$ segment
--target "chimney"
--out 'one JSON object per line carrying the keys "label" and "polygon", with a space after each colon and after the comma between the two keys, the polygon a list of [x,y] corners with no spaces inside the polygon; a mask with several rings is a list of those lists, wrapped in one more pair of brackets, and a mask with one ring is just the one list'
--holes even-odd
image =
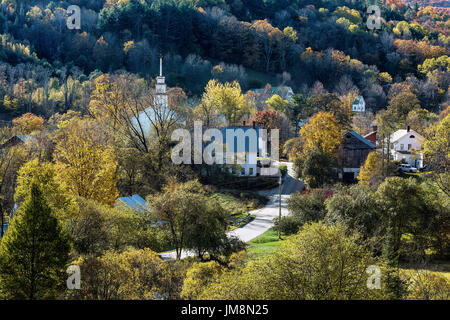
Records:
{"label": "chimney", "polygon": [[252,125],[253,129],[257,128],[256,127],[256,122],[254,121],[253,120]]}
{"label": "chimney", "polygon": [[246,121],[243,121],[243,125],[245,128],[246,125]]}
{"label": "chimney", "polygon": [[377,127],[375,124],[372,128],[372,131],[376,132],[377,131]]}
{"label": "chimney", "polygon": [[410,126],[407,126],[407,132],[410,132]]}

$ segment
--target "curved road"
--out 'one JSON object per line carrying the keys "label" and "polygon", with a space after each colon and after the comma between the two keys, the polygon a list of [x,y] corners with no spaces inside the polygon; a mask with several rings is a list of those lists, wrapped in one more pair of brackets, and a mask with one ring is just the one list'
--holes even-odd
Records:
{"label": "curved road", "polygon": [[[255,219],[249,223],[242,227],[229,232],[228,235],[237,237],[243,241],[248,242],[270,229],[273,225],[273,219],[279,216],[279,188],[271,189],[258,192],[260,194],[266,196],[270,199],[265,207],[251,211],[250,214],[255,215]],[[288,166],[288,173],[285,177],[282,185],[281,200],[281,212],[282,216],[288,215],[287,204],[287,200],[292,193],[300,192],[303,190],[304,186],[303,182],[294,178],[294,172],[292,168],[293,163],[282,163]],[[176,254],[175,250],[170,252],[162,253],[158,255],[164,260],[176,260]],[[182,258],[195,255],[194,253],[184,250],[182,253]]]}

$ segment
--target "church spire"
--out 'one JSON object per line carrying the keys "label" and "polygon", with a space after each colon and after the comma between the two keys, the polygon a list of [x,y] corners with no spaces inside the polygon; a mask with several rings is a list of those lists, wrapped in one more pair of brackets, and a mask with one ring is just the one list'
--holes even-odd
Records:
{"label": "church spire", "polygon": [[160,59],[160,77],[164,76],[162,74],[162,64],[163,58],[161,54]]}

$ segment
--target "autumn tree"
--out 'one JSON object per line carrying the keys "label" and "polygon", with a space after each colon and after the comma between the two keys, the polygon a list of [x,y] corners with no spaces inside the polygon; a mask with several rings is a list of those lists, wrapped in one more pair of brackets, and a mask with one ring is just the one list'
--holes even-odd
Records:
{"label": "autumn tree", "polygon": [[382,290],[367,290],[367,266],[377,263],[369,249],[361,243],[359,233],[350,232],[344,224],[328,225],[321,222],[305,225],[297,234],[291,237],[279,248],[272,255],[250,262],[244,267],[224,273],[205,288],[200,295],[200,299],[246,299],[255,300],[266,299],[307,300],[324,299],[381,299],[388,296],[387,280],[386,273],[382,272]]}
{"label": "autumn tree", "polygon": [[[350,128],[352,119],[352,110],[351,105],[353,102],[352,100],[350,105],[350,103],[345,101],[341,101],[337,95],[333,93],[321,93],[323,94],[313,95],[308,98],[308,106],[310,115],[311,115],[318,111],[323,112],[330,112],[342,128]],[[351,99],[351,95],[347,100]]]}
{"label": "autumn tree", "polygon": [[372,179],[376,178],[377,172],[378,170],[381,166],[382,159],[380,154],[376,152],[370,152],[368,155],[366,160],[361,168],[357,178],[359,183],[361,184],[368,185],[371,183]]}
{"label": "autumn tree", "polygon": [[117,182],[116,170],[118,166],[113,147],[109,145],[108,137],[102,130],[98,123],[89,119],[81,119],[73,118],[58,130],[54,155],[55,167],[57,174],[57,178],[64,182],[68,190],[75,195],[94,200],[107,205],[113,205],[118,195],[116,186]]}
{"label": "autumn tree", "polygon": [[269,107],[270,108],[278,112],[287,114],[287,109],[288,101],[280,97],[279,95],[275,94],[267,100],[266,99],[266,103]]}
{"label": "autumn tree", "polygon": [[280,129],[282,125],[283,121],[282,117],[281,117],[280,113],[274,110],[269,110],[265,110],[256,112],[253,117],[253,121],[254,121],[259,125],[266,129]]}
{"label": "autumn tree", "polygon": [[448,196],[450,196],[450,113],[441,121],[435,124],[428,129],[426,133],[427,138],[424,144],[424,151],[425,161],[429,164],[433,171],[434,180],[441,190]]}
{"label": "autumn tree", "polygon": [[95,80],[95,86],[91,96],[89,108],[91,114],[99,121],[111,129],[111,133],[116,135],[120,139],[126,138],[128,143],[140,151],[148,153],[156,150],[160,157],[167,151],[167,145],[170,140],[171,133],[177,123],[184,118],[185,106],[174,104],[184,101],[183,94],[178,90],[168,90],[168,96],[169,106],[165,106],[156,99],[156,94],[143,79],[125,73],[111,76],[107,75],[102,75]]}
{"label": "autumn tree", "polygon": [[48,162],[43,163],[39,163],[38,159],[33,159],[22,166],[18,172],[17,185],[15,192],[15,200],[19,202],[24,200],[26,196],[30,193],[30,189],[33,184],[35,184],[39,187],[49,206],[52,210],[55,216],[62,222],[75,217],[78,211],[78,207],[76,203],[73,195],[68,194],[65,185],[57,178],[57,174],[54,165]]}
{"label": "autumn tree", "polygon": [[262,46],[263,50],[262,50],[265,62],[265,71],[269,72],[270,68],[270,64],[276,47],[279,43],[283,37],[283,32],[277,28],[275,28],[269,23],[267,19],[263,20],[258,20],[252,23],[252,27],[259,42]]}
{"label": "autumn tree", "polygon": [[316,146],[320,148],[324,152],[331,155],[336,154],[337,148],[341,144],[342,136],[342,129],[332,114],[328,112],[318,112],[309,119],[308,123],[303,126],[300,131],[300,134],[304,143],[304,148],[305,152],[312,149]]}
{"label": "autumn tree", "polygon": [[20,168],[27,160],[30,156],[30,152],[21,145],[3,148],[0,154],[0,223],[1,223],[0,236],[3,236],[3,227],[7,222],[7,217],[15,205],[14,195],[15,187],[17,183],[17,176]]}
{"label": "autumn tree", "polygon": [[0,295],[8,299],[38,299],[55,298],[64,287],[66,275],[65,270],[70,248],[68,241],[51,209],[47,204],[39,187],[33,183],[25,201],[17,213],[0,244]]}
{"label": "autumn tree", "polygon": [[186,277],[183,284],[183,288],[181,294],[182,298],[191,300],[198,299],[199,296],[203,291],[207,285],[216,280],[222,274],[227,270],[225,268],[215,261],[210,261],[203,263],[194,263],[191,268],[187,271]]}
{"label": "autumn tree", "polygon": [[29,134],[33,132],[34,131],[38,131],[43,129],[44,119],[31,113],[26,113],[20,117],[16,118],[12,120],[13,128],[13,132],[16,134]]}
{"label": "autumn tree", "polygon": [[167,263],[162,260],[156,253],[149,249],[142,249],[129,251],[119,252],[114,250],[106,251],[101,257],[95,257],[89,256],[75,261],[75,264],[79,265],[81,270],[81,274],[84,275],[81,290],[74,290],[74,298],[84,299],[107,300],[117,300],[121,299],[134,300],[149,300],[157,298],[170,298],[171,276],[171,272]]}
{"label": "autumn tree", "polygon": [[420,103],[415,94],[411,92],[407,91],[403,91],[391,99],[388,106],[388,110],[391,111],[394,117],[394,121],[400,126],[406,126],[406,119],[408,115],[412,110],[420,108]]}
{"label": "autumn tree", "polygon": [[225,117],[229,124],[236,124],[242,116],[250,112],[246,101],[242,93],[240,85],[237,81],[231,83],[227,82],[224,85],[216,80],[210,80],[205,89],[205,91],[202,97],[202,102],[199,112],[207,122],[211,122],[213,116],[217,113],[221,113],[225,115]]}

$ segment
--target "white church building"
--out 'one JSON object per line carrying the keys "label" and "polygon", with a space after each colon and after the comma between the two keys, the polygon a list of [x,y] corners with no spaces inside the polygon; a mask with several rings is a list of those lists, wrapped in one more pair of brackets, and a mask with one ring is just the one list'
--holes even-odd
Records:
{"label": "white church building", "polygon": [[137,118],[136,117],[132,119],[132,126],[138,130],[139,132],[141,127],[146,137],[150,137],[150,133],[152,126],[152,122],[155,122],[156,116],[156,111],[160,118],[162,114],[165,119],[169,119],[175,112],[169,108],[168,98],[167,91],[167,86],[165,82],[165,78],[162,71],[162,58],[160,58],[160,72],[156,79],[155,90],[153,98],[154,100],[154,105],[146,109],[139,114]]}

